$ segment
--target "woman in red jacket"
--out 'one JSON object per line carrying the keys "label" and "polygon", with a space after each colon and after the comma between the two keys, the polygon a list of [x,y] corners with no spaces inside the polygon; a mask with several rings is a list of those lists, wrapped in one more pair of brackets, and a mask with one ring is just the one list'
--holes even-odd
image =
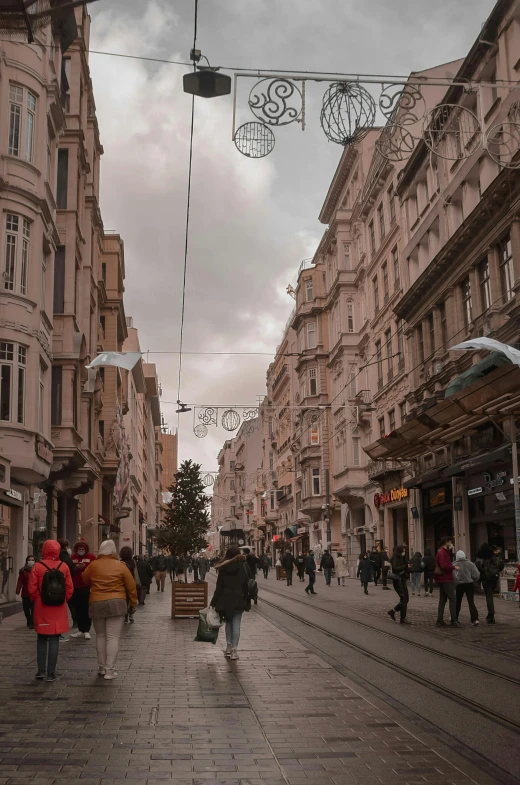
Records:
{"label": "woman in red jacket", "polygon": [[26,559],[25,565],[19,572],[16,590],[17,595],[21,593],[22,605],[27,622],[27,627],[30,629],[34,629],[33,617],[33,611],[34,605],[29,595],[29,579],[30,573],[33,568],[35,563],[35,559],[33,555],[29,555]]}
{"label": "woman in red jacket", "polygon": [[[43,545],[41,561],[37,562],[31,571],[29,578],[29,595],[34,604],[34,626],[37,633],[37,657],[38,671],[35,678],[50,681],[56,681],[56,668],[59,650],[59,641],[60,635],[69,631],[67,603],[73,593],[73,585],[68,565],[59,561],[60,547],[58,541],[48,540]],[[49,605],[43,603],[41,592],[44,576],[48,570],[58,569],[64,574],[65,584],[65,597],[63,603],[59,605]]]}

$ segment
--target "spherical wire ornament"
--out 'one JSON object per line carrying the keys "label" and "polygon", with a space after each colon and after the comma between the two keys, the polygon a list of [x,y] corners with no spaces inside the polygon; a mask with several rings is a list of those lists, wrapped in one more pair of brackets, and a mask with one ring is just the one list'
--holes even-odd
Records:
{"label": "spherical wire ornament", "polygon": [[204,425],[196,425],[193,430],[195,435],[199,438],[204,438],[207,436],[208,432],[208,428]]}
{"label": "spherical wire ornament", "polygon": [[406,160],[412,153],[416,144],[416,140],[407,128],[395,123],[388,123],[385,127],[376,143],[376,148],[383,157],[391,162],[400,162]]}
{"label": "spherical wire ornament", "polygon": [[221,423],[223,428],[227,431],[233,431],[237,430],[240,425],[240,416],[236,410],[232,409],[227,409],[222,415]]}
{"label": "spherical wire ornament", "polygon": [[303,106],[302,93],[295,83],[290,80],[265,78],[254,85],[249,96],[249,107],[256,118],[264,123],[279,126],[289,124],[298,120],[301,115]]}
{"label": "spherical wire ornament", "polygon": [[370,93],[357,82],[336,82],[331,84],[324,94],[320,118],[322,129],[329,140],[344,146],[357,142],[364,138],[374,124],[376,115],[376,104]]}
{"label": "spherical wire ornament", "polygon": [[520,169],[520,159],[513,160],[520,148],[520,124],[513,122],[505,122],[496,125],[489,130],[486,136],[486,147],[491,158],[501,167],[511,169]]}
{"label": "spherical wire ornament", "polygon": [[446,160],[460,160],[470,157],[481,142],[482,132],[478,118],[471,110],[456,104],[440,104],[428,112],[424,119],[424,141],[428,148],[439,157]]}
{"label": "spherical wire ornament", "polygon": [[244,156],[255,159],[264,157],[270,154],[274,148],[275,144],[275,138],[273,133],[269,127],[263,123],[257,122],[250,122],[244,124],[237,129],[234,136],[234,141],[237,148]]}
{"label": "spherical wire ornament", "polygon": [[202,479],[203,484],[205,487],[209,487],[213,485],[215,480],[213,475],[209,473],[206,473]]}

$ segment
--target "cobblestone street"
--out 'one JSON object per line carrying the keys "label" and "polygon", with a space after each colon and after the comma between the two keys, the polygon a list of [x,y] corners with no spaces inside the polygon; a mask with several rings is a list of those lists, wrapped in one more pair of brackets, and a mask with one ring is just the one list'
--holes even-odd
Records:
{"label": "cobblestone street", "polygon": [[95,641],[73,640],[61,645],[57,683],[49,684],[35,682],[35,635],[26,629],[20,613],[0,626],[1,695],[0,740],[0,785],[79,783],[83,785],[118,785],[129,780],[150,784],[171,780],[178,785],[200,785],[209,781],[225,785],[302,785],[309,783],[328,785],[395,785],[494,783],[492,779],[388,705],[364,690],[254,611],[244,616],[239,662],[230,664],[223,656],[224,637],[221,631],[217,646],[193,642],[197,625],[194,620],[170,621],[168,585],[165,595],[153,591],[133,626],[125,627],[118,666],[119,678],[110,684],[96,677]]}

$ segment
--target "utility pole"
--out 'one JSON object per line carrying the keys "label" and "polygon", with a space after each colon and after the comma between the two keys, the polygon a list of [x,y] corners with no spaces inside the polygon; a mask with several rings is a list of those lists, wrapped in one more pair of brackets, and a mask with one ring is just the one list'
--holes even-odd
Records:
{"label": "utility pole", "polygon": [[[325,484],[326,506],[326,522],[327,526],[326,531],[327,548],[331,548],[331,517],[330,494],[330,474],[329,469],[325,469]],[[517,532],[518,530],[518,521],[517,523]],[[519,512],[519,520],[520,518],[520,510]]]}

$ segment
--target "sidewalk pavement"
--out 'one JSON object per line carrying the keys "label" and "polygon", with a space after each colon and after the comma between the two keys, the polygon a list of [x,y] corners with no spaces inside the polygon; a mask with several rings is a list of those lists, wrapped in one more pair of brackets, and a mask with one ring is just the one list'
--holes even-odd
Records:
{"label": "sidewalk pavement", "polygon": [[398,711],[370,695],[255,612],[244,614],[239,662],[231,663],[223,657],[224,635],[222,630],[217,645],[194,642],[196,620],[169,620],[170,597],[168,592],[149,595],[145,608],[140,608],[134,625],[125,626],[118,665],[119,679],[109,683],[96,677],[95,640],[73,639],[61,645],[57,683],[35,682],[35,635],[24,627],[20,616],[7,620],[0,629],[0,785],[50,785],[67,782],[82,785],[120,785],[133,781],[153,785],[170,781],[175,785],[314,785],[471,785],[493,785],[495,781],[403,717]]}

